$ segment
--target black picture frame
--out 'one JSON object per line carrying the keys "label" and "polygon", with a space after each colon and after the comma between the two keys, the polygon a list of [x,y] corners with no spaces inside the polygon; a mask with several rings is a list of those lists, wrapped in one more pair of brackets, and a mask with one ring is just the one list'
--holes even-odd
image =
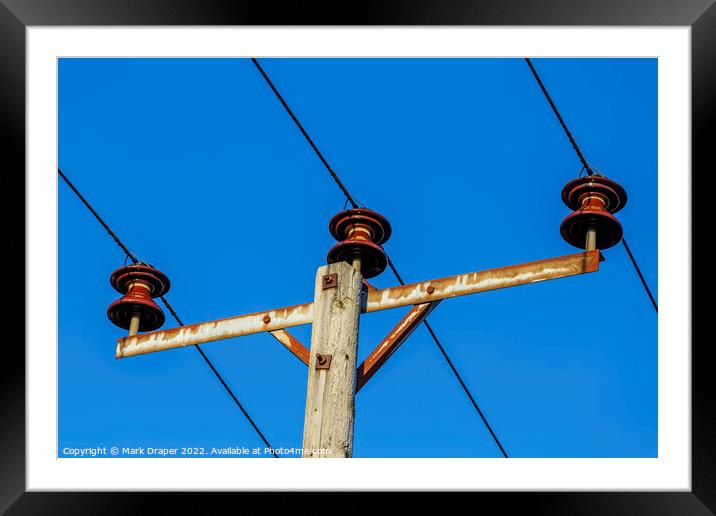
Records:
{"label": "black picture frame", "polygon": [[[222,2],[214,0],[145,0],[141,2],[114,0],[0,0],[0,121],[2,125],[5,228],[6,255],[13,270],[21,270],[25,263],[25,227],[13,222],[25,205],[25,30],[28,26],[101,25],[549,25],[687,26],[691,27],[692,75],[692,180],[713,173],[713,163],[708,156],[716,123],[716,6],[712,0],[605,0],[598,2],[587,0],[441,0],[364,1],[347,6],[337,2],[327,6],[301,3],[273,5],[269,2]],[[481,493],[476,496],[499,503],[502,509],[551,514],[613,514],[688,515],[713,514],[716,508],[716,411],[712,396],[716,389],[716,381],[708,355],[711,339],[692,339],[692,492]],[[137,493],[25,492],[25,351],[18,338],[4,338],[0,369],[2,420],[0,424],[0,509],[8,514],[141,514],[149,501],[161,501],[164,510],[201,508],[207,511],[206,496],[186,493]],[[227,504],[227,497],[247,496],[241,492],[218,495],[224,511],[240,510],[238,505]],[[24,292],[24,285],[11,286],[14,307],[24,307],[18,292]],[[693,207],[706,189],[693,189]],[[692,270],[701,270],[697,255],[692,252]],[[703,306],[693,303],[693,315]],[[7,315],[7,320],[20,321],[20,317]],[[697,327],[692,314],[692,335]],[[707,289],[700,281],[695,288]],[[19,282],[18,273],[9,274]],[[8,200],[19,200],[19,207]]]}

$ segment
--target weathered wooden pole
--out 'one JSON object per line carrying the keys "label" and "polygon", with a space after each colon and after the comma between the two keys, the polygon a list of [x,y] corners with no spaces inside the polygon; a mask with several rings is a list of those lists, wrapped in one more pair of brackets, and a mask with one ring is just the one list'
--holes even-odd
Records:
{"label": "weathered wooden pole", "polygon": [[339,262],[320,267],[317,272],[314,301],[314,306],[303,442],[303,458],[343,458],[352,456],[354,427],[354,409],[359,321],[361,309],[362,274],[347,262]]}

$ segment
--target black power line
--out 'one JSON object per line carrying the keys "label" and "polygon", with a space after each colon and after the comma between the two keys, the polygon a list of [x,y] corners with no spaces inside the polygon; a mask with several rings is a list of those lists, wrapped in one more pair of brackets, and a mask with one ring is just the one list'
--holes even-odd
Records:
{"label": "black power line", "polygon": [[[58,174],[94,216],[98,221],[131,261],[136,264],[141,261],[132,253],[109,226],[101,217],[63,172],[58,167]],[[267,447],[273,450],[273,448],[252,418],[248,413],[211,361],[199,345],[192,346],[198,351],[203,359],[240,410]],[[160,296],[163,303],[180,326],[185,326],[176,312],[165,296]],[[275,458],[279,458],[275,452],[272,452]]]}
{"label": "black power line", "polygon": [[[331,175],[339,186],[348,201],[356,208],[357,204],[319,150],[276,87],[260,64],[256,58],[250,58],[276,96]],[[505,458],[508,458],[507,453],[463,380],[438,338],[426,319],[423,322],[428,330],[435,343],[445,359],[453,373],[475,409],[487,428],[490,434]],[[388,264],[396,278],[402,286],[405,284],[402,278],[391,260],[388,256]]]}
{"label": "black power line", "polygon": [[[507,453],[488,421],[486,417],[475,400],[449,356],[436,334],[426,318],[423,322],[434,341],[462,388],[485,425],[490,434],[505,458],[509,458]],[[391,259],[388,256],[388,264],[399,283],[403,286],[405,283],[395,267]]]}
{"label": "black power line", "polygon": [[656,312],[658,313],[658,306],[644,277],[629,247],[625,238],[623,238],[622,242],[635,269],[649,298]]}
{"label": "black power line", "polygon": [[592,175],[593,173],[589,164],[586,160],[584,156],[558,110],[549,93],[529,58],[525,58],[525,60],[548,102],[561,125],[571,144],[578,156],[582,164],[588,175]]}
{"label": "black power line", "polygon": [[[593,168],[586,160],[576,141],[571,133],[534,66],[529,58],[524,58],[538,84],[574,149],[588,175],[594,175]],[[658,314],[658,306],[644,277],[629,247],[625,238],[622,238],[622,243],[625,249],[655,310]]]}
{"label": "black power line", "polygon": [[425,325],[436,344],[458,381],[463,390],[468,397],[470,401],[482,420],[490,434],[505,458],[509,458],[508,455],[497,436],[474,398],[441,343],[427,320],[423,320]]}
{"label": "black power line", "polygon": [[126,255],[135,264],[139,262],[138,258],[132,253],[129,250],[113,231],[105,222],[73,184],[65,175],[58,166],[58,174],[87,208],[103,227],[110,236]]}
{"label": "black power line", "polygon": [[312,139],[308,134],[283,97],[273,83],[256,58],[251,58],[251,60],[275,95],[279,100],[300,131],[328,171],[331,176],[334,180],[345,196],[348,202],[350,202],[353,208],[357,208],[358,204],[336,173],[329,164]]}

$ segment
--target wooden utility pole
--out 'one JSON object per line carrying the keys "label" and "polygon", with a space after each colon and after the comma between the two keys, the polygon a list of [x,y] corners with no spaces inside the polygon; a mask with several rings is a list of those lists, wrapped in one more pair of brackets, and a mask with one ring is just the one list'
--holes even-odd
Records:
{"label": "wooden utility pole", "polygon": [[304,458],[343,458],[352,456],[353,444],[355,387],[356,377],[358,333],[361,307],[362,274],[345,261],[318,268],[315,287],[313,320],[303,438]]}

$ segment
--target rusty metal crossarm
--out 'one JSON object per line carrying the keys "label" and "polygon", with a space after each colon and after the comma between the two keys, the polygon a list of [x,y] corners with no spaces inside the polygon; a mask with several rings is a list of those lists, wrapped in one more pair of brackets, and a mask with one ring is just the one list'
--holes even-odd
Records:
{"label": "rusty metal crossarm", "polygon": [[598,249],[580,253],[504,267],[468,273],[367,292],[364,312],[371,312],[434,301],[488,291],[598,271],[599,255]]}
{"label": "rusty metal crossarm", "polygon": [[[600,251],[594,250],[565,256],[505,267],[447,277],[438,279],[366,292],[362,312],[373,312],[387,309],[433,302],[449,298],[598,271]],[[313,303],[298,305],[224,319],[121,338],[117,343],[116,357],[120,358],[269,331],[268,332],[311,323],[313,319]]]}
{"label": "rusty metal crossarm", "polygon": [[147,333],[119,339],[116,351],[116,358],[121,358],[208,342],[264,332],[269,332],[311,323],[313,319],[313,303],[307,303],[287,307],[185,326],[177,328]]}

